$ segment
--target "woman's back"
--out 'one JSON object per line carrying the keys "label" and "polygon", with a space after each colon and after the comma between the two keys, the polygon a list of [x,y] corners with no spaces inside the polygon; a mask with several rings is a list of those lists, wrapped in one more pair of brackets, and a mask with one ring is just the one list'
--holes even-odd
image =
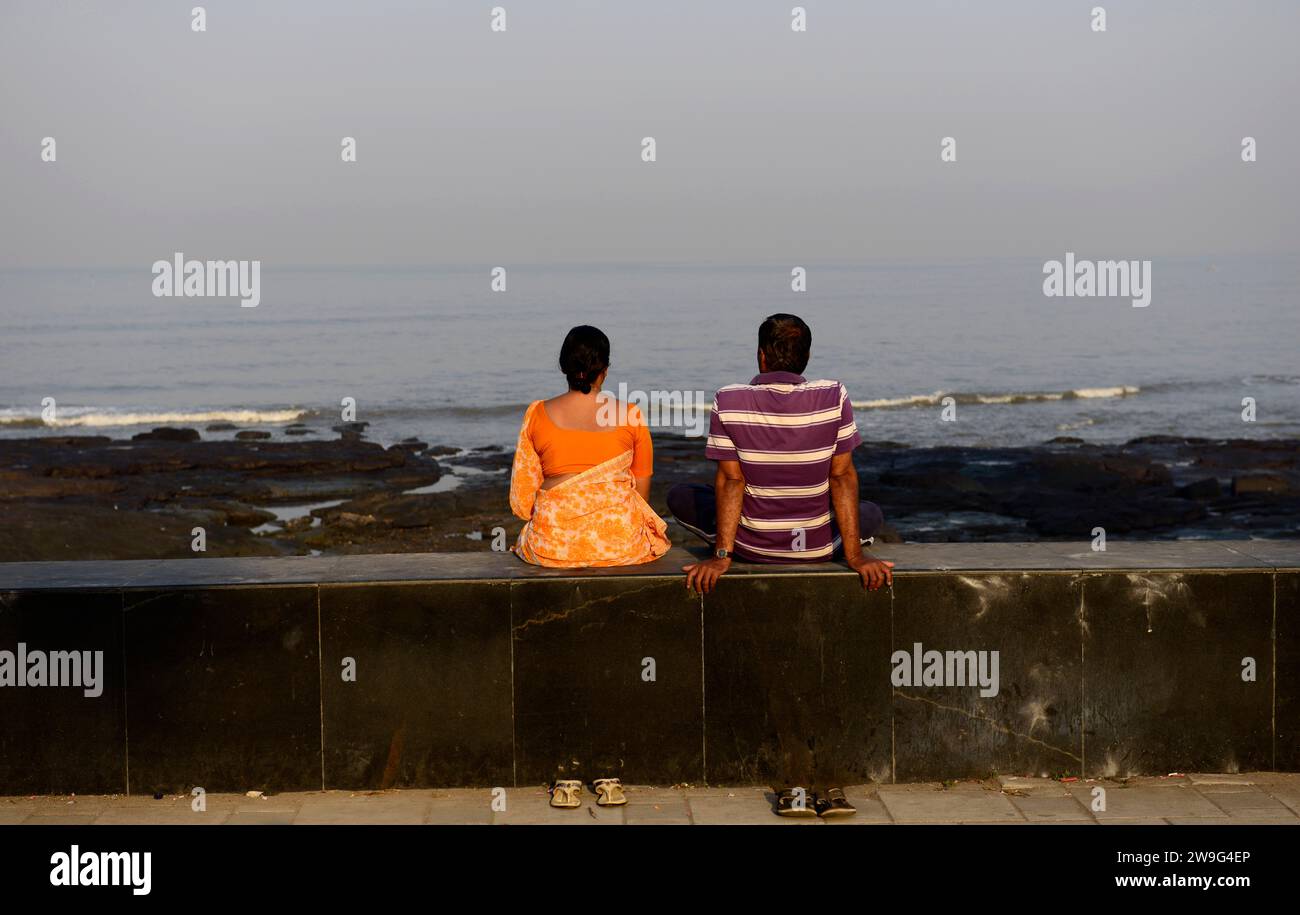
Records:
{"label": "woman's back", "polygon": [[630,450],[633,454],[631,472],[634,477],[648,477],[652,474],[653,456],[649,431],[636,407],[611,398],[595,401],[589,397],[564,394],[538,404],[533,413],[528,432],[548,480],[585,471]]}

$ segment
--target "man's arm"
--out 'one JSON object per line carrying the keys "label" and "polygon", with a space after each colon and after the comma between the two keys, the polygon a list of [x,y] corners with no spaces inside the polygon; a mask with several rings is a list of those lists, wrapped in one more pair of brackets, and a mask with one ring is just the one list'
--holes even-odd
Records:
{"label": "man's arm", "polygon": [[[729,554],[733,551],[742,506],[745,481],[739,462],[732,460],[718,461],[715,482],[716,514],[717,533],[715,549],[725,549]],[[719,577],[729,569],[731,562],[730,556],[724,559],[714,557],[703,562],[688,564],[682,568],[687,573],[686,587],[707,595],[713,588]]]}
{"label": "man's arm", "polygon": [[844,553],[847,564],[859,574],[864,588],[875,590],[883,584],[892,585],[892,562],[883,561],[864,552],[861,547],[859,525],[859,483],[850,451],[832,456],[829,481],[832,503],[843,544]]}

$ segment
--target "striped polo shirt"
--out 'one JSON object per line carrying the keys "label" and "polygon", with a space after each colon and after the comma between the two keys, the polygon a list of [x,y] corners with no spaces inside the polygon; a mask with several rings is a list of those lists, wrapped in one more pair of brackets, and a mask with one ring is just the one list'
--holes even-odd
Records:
{"label": "striped polo shirt", "polygon": [[838,542],[832,531],[828,476],[833,455],[852,451],[861,441],[845,386],[833,380],[808,381],[793,372],[769,372],[755,376],[749,384],[730,385],[716,392],[705,456],[711,460],[738,460],[746,482],[734,553],[748,560],[764,562],[818,561],[829,558]]}

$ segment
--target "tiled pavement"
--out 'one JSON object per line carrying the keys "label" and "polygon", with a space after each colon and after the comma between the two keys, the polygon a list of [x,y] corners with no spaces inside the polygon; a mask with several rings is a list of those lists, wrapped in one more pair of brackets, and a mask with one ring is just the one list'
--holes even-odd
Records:
{"label": "tiled pavement", "polygon": [[[1241,775],[1194,775],[1066,782],[1037,778],[1004,777],[984,782],[858,786],[845,789],[859,813],[854,817],[832,821],[781,819],[772,814],[770,793],[761,788],[629,787],[627,807],[600,809],[588,791],[579,810],[552,810],[543,788],[504,789],[504,809],[493,810],[493,791],[480,789],[301,792],[262,797],[208,794],[204,812],[194,812],[191,797],[90,796],[0,797],[0,825],[181,824],[432,824],[678,825],[741,824],[751,825],[994,824],[1231,824],[1300,825],[1300,773],[1254,773]],[[495,807],[502,807],[500,790]]]}

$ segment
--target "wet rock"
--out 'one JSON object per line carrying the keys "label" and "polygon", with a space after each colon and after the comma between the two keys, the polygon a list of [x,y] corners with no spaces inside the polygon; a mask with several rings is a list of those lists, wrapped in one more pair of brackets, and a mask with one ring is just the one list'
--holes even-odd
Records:
{"label": "wet rock", "polygon": [[1286,493],[1291,491],[1292,487],[1291,481],[1281,474],[1269,473],[1259,473],[1234,477],[1232,483],[1232,495],[1237,496],[1264,493]]}
{"label": "wet rock", "polygon": [[200,435],[197,430],[190,428],[166,427],[157,427],[149,432],[139,433],[131,437],[133,441],[187,442],[195,442],[200,440]]}
{"label": "wet rock", "polygon": [[239,441],[258,441],[269,440],[272,436],[270,432],[259,430],[245,430],[236,433],[235,439]]}
{"label": "wet rock", "polygon": [[438,445],[428,448],[426,453],[435,456],[447,456],[459,453],[462,449],[456,447],[444,445]]}
{"label": "wet rock", "polygon": [[412,453],[417,453],[428,450],[428,444],[413,438],[408,438],[392,445],[389,450],[396,449]]}
{"label": "wet rock", "polygon": [[227,431],[231,431],[238,428],[235,424],[228,422],[217,422],[206,425],[205,429],[210,432]]}
{"label": "wet rock", "polygon": [[1185,498],[1201,500],[1212,500],[1220,498],[1222,494],[1222,488],[1218,479],[1214,477],[1201,479],[1177,488],[1177,493]]}

